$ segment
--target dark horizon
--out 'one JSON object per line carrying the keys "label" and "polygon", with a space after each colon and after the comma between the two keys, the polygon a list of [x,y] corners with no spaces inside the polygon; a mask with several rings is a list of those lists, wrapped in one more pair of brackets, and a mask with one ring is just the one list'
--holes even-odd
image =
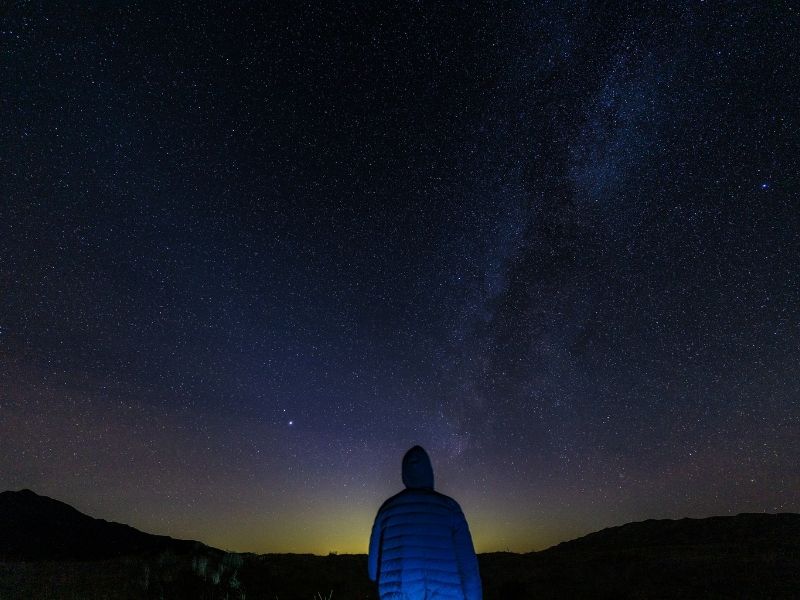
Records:
{"label": "dark horizon", "polygon": [[240,551],[365,552],[376,509],[401,487],[400,458],[415,443],[429,450],[439,491],[458,499],[478,550],[531,551],[614,524],[654,518],[698,517],[749,512],[800,512],[800,185],[799,12],[763,3],[678,3],[657,7],[558,3],[350,6],[341,3],[208,6],[163,2],[110,7],[18,2],[4,9],[0,37],[0,256],[0,489],[31,488],[96,517]]}
{"label": "dark horizon", "polygon": [[[62,560],[67,558],[70,546],[84,553],[72,556],[72,560],[98,559],[104,555],[95,553],[109,552],[107,557],[145,554],[149,552],[166,550],[170,541],[142,541],[141,534],[146,538],[165,538],[177,543],[172,551],[196,553],[200,550],[190,545],[197,542],[211,549],[227,553],[238,553],[235,549],[215,547],[201,540],[175,538],[156,531],[143,531],[128,524],[99,518],[88,514],[61,500],[40,494],[26,488],[19,490],[0,490],[0,514],[6,517],[4,535],[13,537],[0,548],[0,556],[7,556],[9,542],[12,547],[21,542],[15,536],[31,537],[28,528],[34,527],[36,535],[44,533],[51,536],[51,544],[26,544],[25,548],[32,553],[29,560],[39,560],[43,557]],[[762,544],[780,530],[787,540],[791,536],[776,524],[761,520],[765,527],[758,529],[751,524],[746,527],[729,527],[722,522],[732,523],[732,519],[748,519],[764,517],[793,518],[789,527],[800,527],[800,513],[748,513],[700,518],[662,519],[650,519],[614,525],[554,544],[535,552],[602,539],[611,540],[622,531],[629,532],[666,524],[683,526],[685,535],[687,521],[707,527],[701,536],[698,528],[691,543],[696,544],[714,543],[718,544],[735,539],[743,543]],[[92,535],[75,537],[75,519],[71,513],[67,524],[62,521],[66,513],[77,511],[81,518],[105,529],[93,547]],[[8,520],[9,511],[13,512],[22,501],[26,501],[23,523]],[[331,551],[325,554],[305,553],[321,557],[334,555],[366,557],[366,553],[343,553]],[[616,538],[615,544],[631,543],[637,535]],[[675,529],[663,528],[658,533],[668,539],[675,534]],[[479,554],[530,554],[512,552],[508,550],[493,550]],[[69,525],[68,534],[59,531],[59,524]],[[125,537],[121,537],[116,526],[126,527]],[[15,497],[10,505],[3,503],[9,495]],[[20,560],[16,554],[10,560]],[[644,538],[651,544],[655,540]],[[716,524],[708,530],[710,523]],[[94,530],[96,536],[101,530]]]}

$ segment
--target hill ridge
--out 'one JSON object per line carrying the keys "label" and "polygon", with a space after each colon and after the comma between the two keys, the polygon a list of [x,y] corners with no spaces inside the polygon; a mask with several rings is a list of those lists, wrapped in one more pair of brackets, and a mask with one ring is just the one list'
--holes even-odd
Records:
{"label": "hill ridge", "polygon": [[84,560],[112,558],[132,554],[155,553],[167,550],[178,553],[186,553],[201,549],[208,551],[223,552],[197,541],[179,539],[164,535],[147,533],[123,523],[92,517],[64,502],[47,496],[37,494],[28,488],[17,491],[0,491],[0,560]]}
{"label": "hill ridge", "polygon": [[695,518],[685,517],[678,519],[649,519],[608,527],[571,540],[567,540],[540,552],[544,553],[569,550],[596,550],[618,546],[633,548],[637,547],[718,545],[723,544],[781,545],[800,546],[800,514],[788,512],[772,513],[743,512],[737,514]]}

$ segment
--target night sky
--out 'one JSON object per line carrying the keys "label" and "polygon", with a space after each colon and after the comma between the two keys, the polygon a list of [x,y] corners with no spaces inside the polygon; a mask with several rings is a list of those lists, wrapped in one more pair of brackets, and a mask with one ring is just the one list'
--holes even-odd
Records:
{"label": "night sky", "polygon": [[0,489],[30,488],[96,516],[237,551],[365,552],[374,514],[385,498],[401,489],[400,462],[405,449],[421,443],[431,454],[439,490],[461,502],[479,551],[538,549],[598,529],[635,520],[800,510],[800,10],[792,2],[662,2],[658,9],[603,2],[443,3],[227,2],[215,7],[166,0],[159,2],[9,2],[0,9]]}

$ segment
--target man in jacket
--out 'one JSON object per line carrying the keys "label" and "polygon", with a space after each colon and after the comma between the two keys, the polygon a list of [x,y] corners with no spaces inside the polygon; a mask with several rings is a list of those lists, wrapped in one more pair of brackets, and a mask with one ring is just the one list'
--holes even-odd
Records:
{"label": "man in jacket", "polygon": [[477,560],[468,526],[458,502],[433,490],[433,471],[429,457],[422,447],[414,446],[404,456],[402,466],[402,479],[406,489],[387,500],[378,511],[372,530],[369,553],[369,576],[373,581],[377,581],[381,600],[482,600],[482,591]]}

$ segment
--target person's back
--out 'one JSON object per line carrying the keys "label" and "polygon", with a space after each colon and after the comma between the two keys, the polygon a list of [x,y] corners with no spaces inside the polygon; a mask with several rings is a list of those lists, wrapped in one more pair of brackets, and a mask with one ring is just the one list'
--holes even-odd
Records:
{"label": "person's back", "polygon": [[406,486],[405,490],[387,500],[379,510],[374,523],[370,540],[369,563],[369,577],[378,583],[381,600],[479,600],[483,597],[476,556],[467,524],[458,502],[433,490],[433,471],[427,454],[419,445],[408,450],[403,460],[403,482]]}

